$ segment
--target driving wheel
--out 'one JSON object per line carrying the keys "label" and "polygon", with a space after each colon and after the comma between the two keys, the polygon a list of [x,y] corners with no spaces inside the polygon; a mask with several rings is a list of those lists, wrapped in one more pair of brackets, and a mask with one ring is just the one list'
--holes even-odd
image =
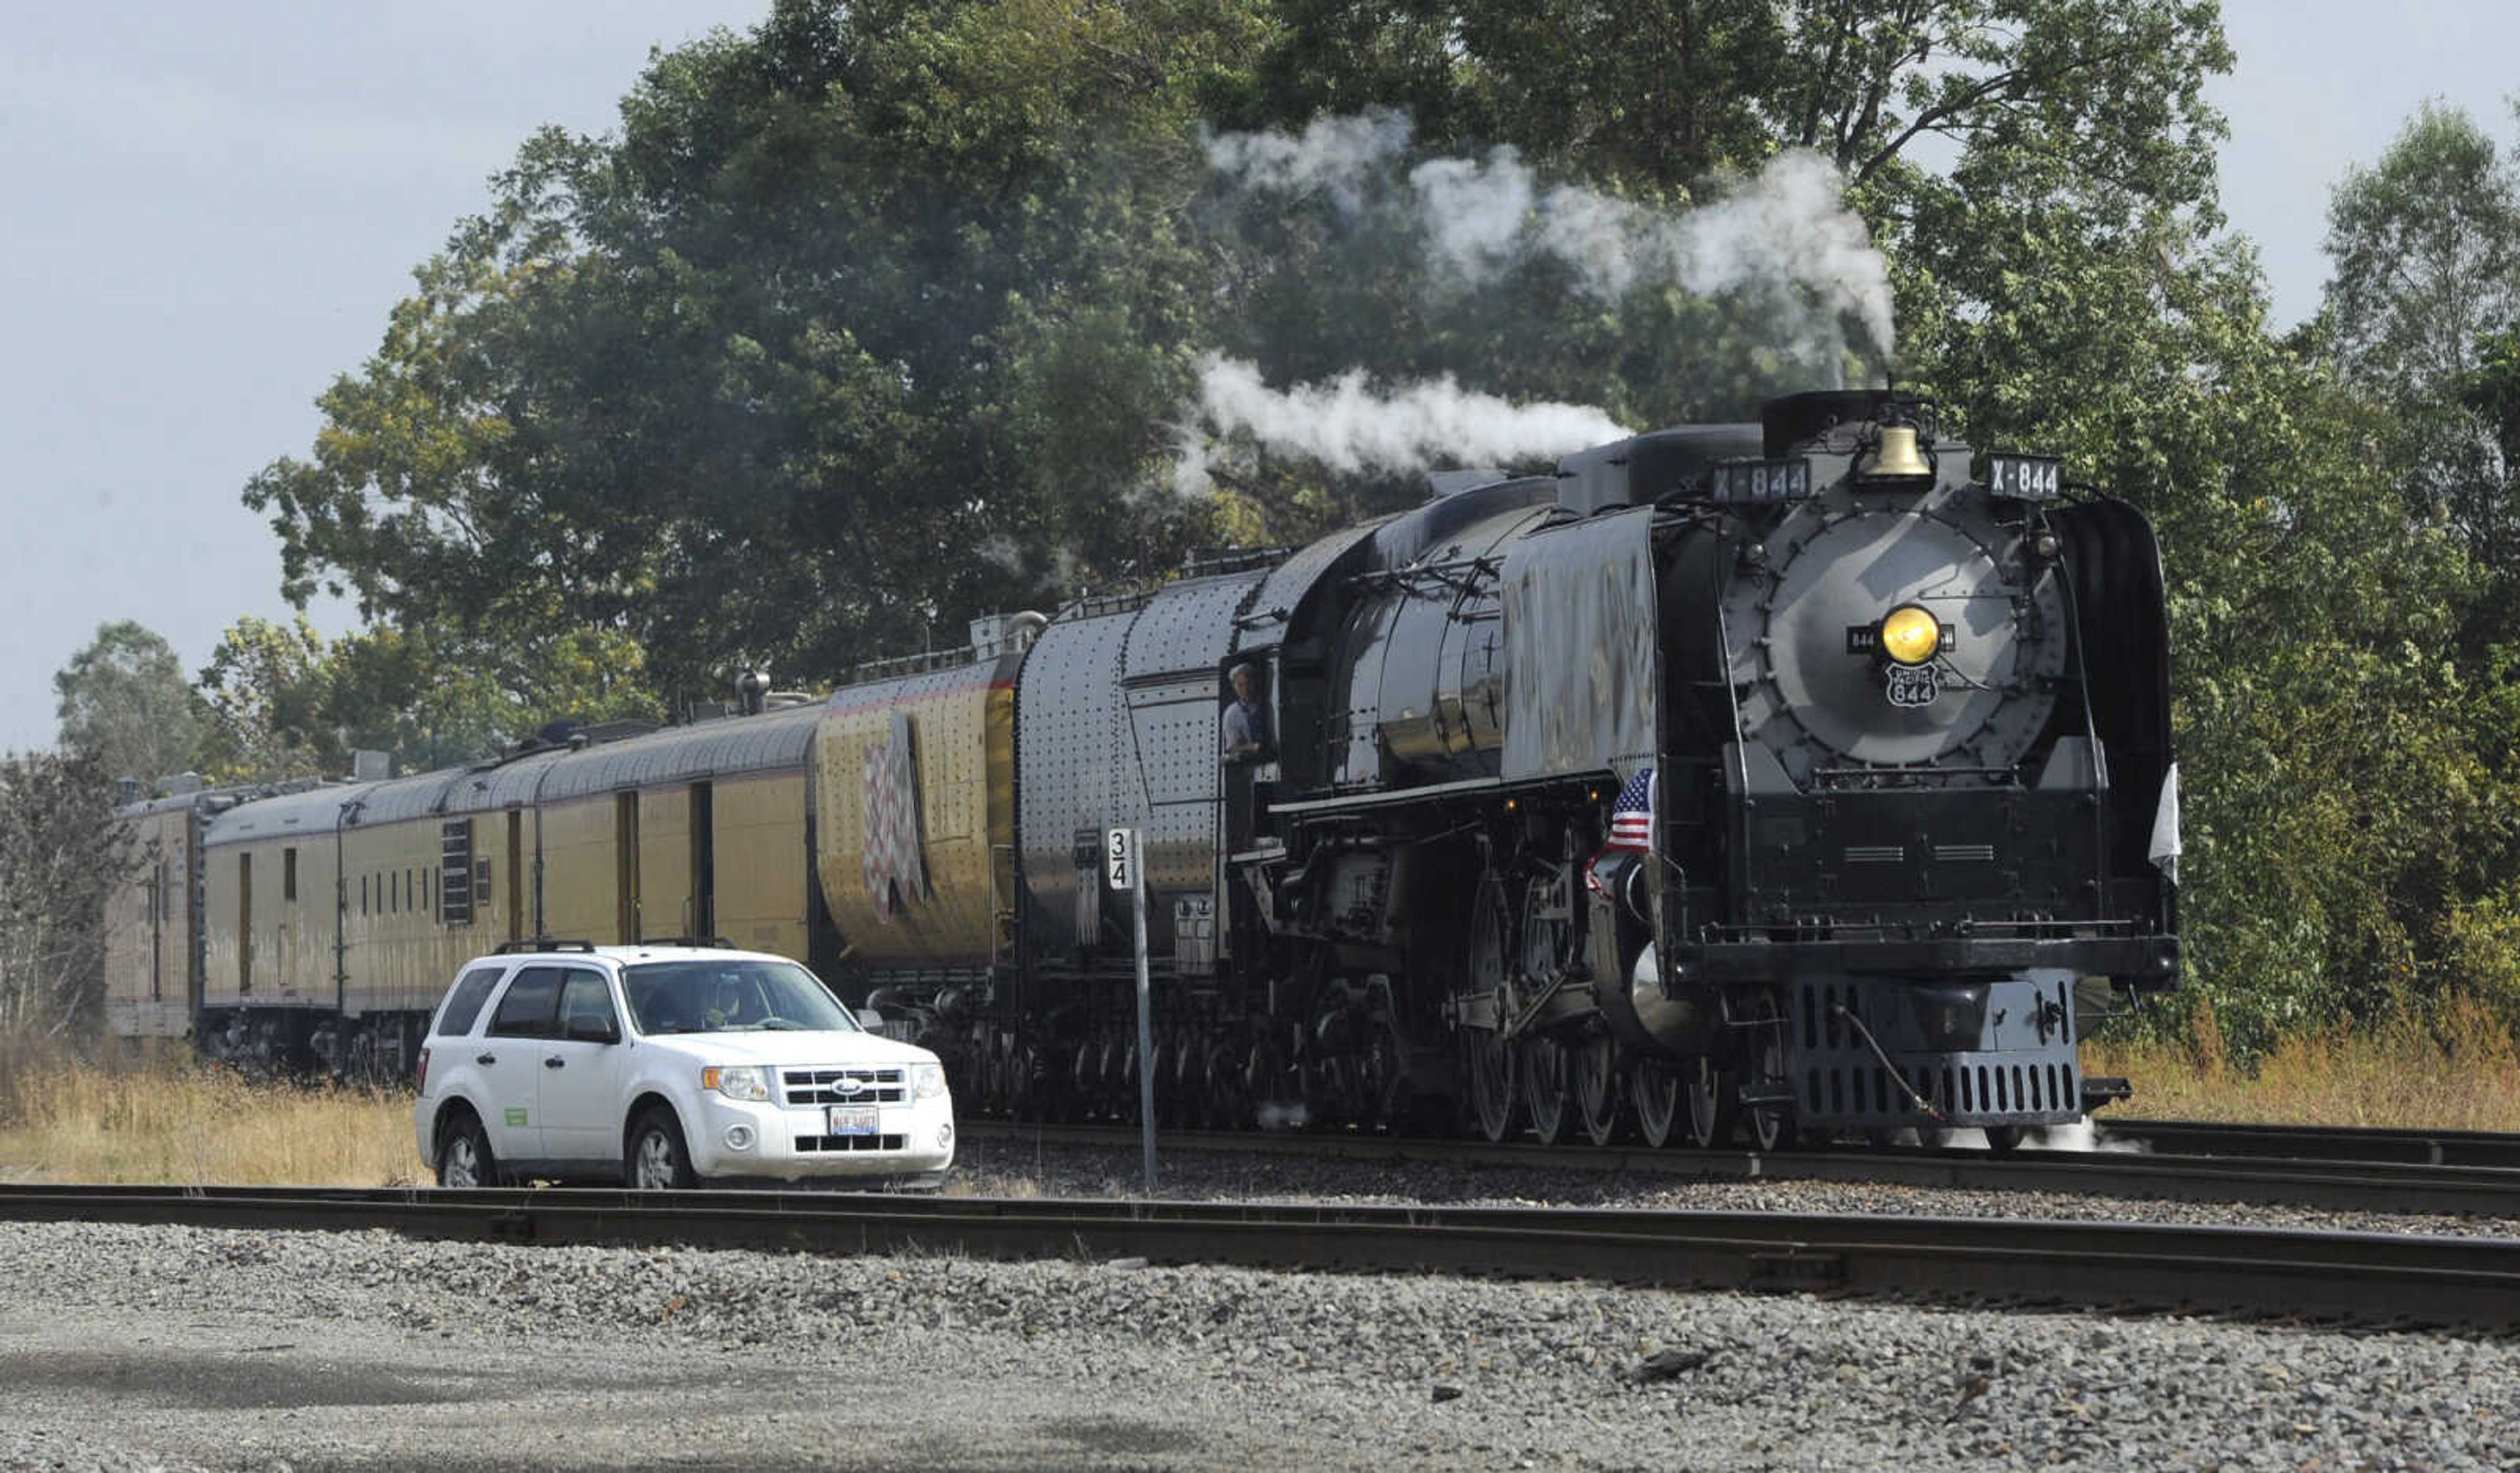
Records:
{"label": "driving wheel", "polygon": [[1641,1136],[1647,1146],[1657,1148],[1667,1145],[1677,1133],[1681,1113],[1681,1076],[1668,1062],[1640,1056],[1630,1061],[1627,1082],[1629,1094],[1634,1103]]}

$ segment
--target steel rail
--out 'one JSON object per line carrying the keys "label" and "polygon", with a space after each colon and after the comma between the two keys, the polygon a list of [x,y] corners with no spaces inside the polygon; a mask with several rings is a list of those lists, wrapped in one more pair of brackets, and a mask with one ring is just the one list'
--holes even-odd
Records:
{"label": "steel rail", "polygon": [[848,1255],[884,1252],[1238,1266],[1254,1268],[1568,1277],[1665,1287],[1921,1296],[2032,1305],[2398,1323],[2502,1332],[2520,1328],[2520,1240],[2011,1220],[1650,1211],[1192,1203],[1124,1199],[920,1198],[803,1192],[637,1193],[574,1189],[493,1190],[102,1187],[0,1184],[0,1218],[285,1229],[390,1229],[417,1236],[535,1243],[674,1244]]}
{"label": "steel rail", "polygon": [[[2520,1219],[2520,1169],[2351,1159],[2297,1159],[2033,1150],[2000,1153],[1982,1149],[1749,1152],[1506,1143],[1327,1132],[1171,1132],[1158,1134],[1159,1150],[1236,1153],[1389,1164],[1624,1174],[1640,1178],[1837,1182],[2014,1192],[2031,1191],[2413,1215],[2458,1215]],[[991,1149],[1032,1145],[1119,1150],[1138,1141],[1134,1128],[968,1123],[963,1128],[965,1165],[991,1160]]]}
{"label": "steel rail", "polygon": [[2220,1157],[2279,1157],[2304,1161],[2383,1163],[2520,1170],[2520,1134],[2463,1130],[2430,1130],[2396,1128],[2351,1128],[2125,1119],[2102,1124],[2112,1139],[2141,1140],[2157,1151]]}

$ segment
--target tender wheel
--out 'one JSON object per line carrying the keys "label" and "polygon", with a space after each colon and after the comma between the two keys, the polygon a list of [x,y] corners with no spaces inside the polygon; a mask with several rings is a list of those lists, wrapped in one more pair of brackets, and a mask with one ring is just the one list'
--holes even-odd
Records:
{"label": "tender wheel", "polygon": [[1254,1124],[1252,1100],[1245,1086],[1241,1049],[1229,1040],[1218,1040],[1208,1045],[1203,1068],[1203,1107],[1205,1124],[1212,1128],[1232,1130],[1247,1129]]}
{"label": "tender wheel", "polygon": [[1658,1149],[1668,1144],[1679,1130],[1681,1114],[1681,1075],[1668,1064],[1654,1059],[1641,1057],[1630,1062],[1626,1085],[1634,1104],[1641,1136],[1647,1146]]}
{"label": "tender wheel", "polygon": [[1302,1128],[1310,1122],[1301,1080],[1297,1078],[1284,1046],[1279,1042],[1275,1026],[1265,1028],[1253,1041],[1243,1069],[1246,1089],[1261,1128]]}
{"label": "tender wheel", "polygon": [[1712,1056],[1698,1055],[1684,1066],[1685,1093],[1689,1143],[1700,1149],[1719,1149],[1731,1143],[1738,1117],[1737,1080],[1732,1071],[1719,1068]]}
{"label": "tender wheel", "polygon": [[1527,1114],[1536,1136],[1544,1144],[1554,1144],[1566,1131],[1569,1120],[1570,1073],[1568,1048],[1553,1039],[1526,1036],[1517,1048],[1520,1065],[1520,1081]]}
{"label": "tender wheel", "polygon": [[1164,1086],[1159,1091],[1159,1102],[1167,1099],[1171,1122],[1177,1128],[1197,1129],[1206,1128],[1205,1084],[1203,1073],[1204,1048],[1195,1036],[1185,1036],[1176,1039],[1168,1055],[1161,1054],[1165,1071],[1158,1076]]}
{"label": "tender wheel", "polygon": [[2015,1150],[2023,1143],[2026,1135],[2026,1128],[2017,1125],[2009,1126],[1989,1126],[1984,1131],[1988,1147],[1992,1152],[2006,1153]]}
{"label": "tender wheel", "polygon": [[1596,1032],[1573,1048],[1574,1098],[1587,1137],[1596,1145],[1608,1145],[1619,1132],[1623,1103],[1615,1040],[1605,1032]]}
{"label": "tender wheel", "polygon": [[630,1149],[625,1172],[626,1185],[637,1190],[690,1189],[698,1183],[680,1127],[671,1114],[652,1108],[641,1116],[631,1132]]}
{"label": "tender wheel", "polygon": [[436,1165],[436,1181],[442,1188],[471,1189],[494,1185],[498,1178],[495,1159],[481,1124],[469,1113],[462,1114],[441,1128]]}
{"label": "tender wheel", "polygon": [[1005,1065],[1005,1084],[1008,1116],[1019,1122],[1037,1122],[1043,1118],[1043,1099],[1044,1085],[1038,1054],[1031,1044],[1025,1042],[1012,1050]]}

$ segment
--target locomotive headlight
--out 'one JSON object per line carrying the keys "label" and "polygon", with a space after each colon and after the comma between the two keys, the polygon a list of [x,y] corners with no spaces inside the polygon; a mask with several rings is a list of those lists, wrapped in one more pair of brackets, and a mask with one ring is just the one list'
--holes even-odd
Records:
{"label": "locomotive headlight", "polygon": [[1893,611],[1882,620],[1879,635],[1880,648],[1893,662],[1910,667],[1922,664],[1938,653],[1941,643],[1941,627],[1938,621],[1926,611],[1912,604]]}

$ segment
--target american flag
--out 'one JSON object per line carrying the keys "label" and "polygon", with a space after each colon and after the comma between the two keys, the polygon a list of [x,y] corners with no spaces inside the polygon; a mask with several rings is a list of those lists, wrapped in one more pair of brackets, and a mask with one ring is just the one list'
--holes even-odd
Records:
{"label": "american flag", "polygon": [[1654,802],[1654,768],[1644,766],[1629,779],[1615,799],[1605,852],[1647,852],[1651,851]]}
{"label": "american flag", "polygon": [[1656,790],[1654,768],[1643,767],[1628,780],[1615,799],[1607,841],[1586,867],[1587,886],[1597,891],[1602,888],[1595,868],[1603,860],[1618,853],[1651,853]]}
{"label": "american flag", "polygon": [[863,868],[869,896],[879,917],[889,919],[903,900],[925,898],[928,893],[920,844],[916,764],[910,723],[906,713],[892,712],[888,741],[867,750],[863,770],[864,818],[866,827]]}

